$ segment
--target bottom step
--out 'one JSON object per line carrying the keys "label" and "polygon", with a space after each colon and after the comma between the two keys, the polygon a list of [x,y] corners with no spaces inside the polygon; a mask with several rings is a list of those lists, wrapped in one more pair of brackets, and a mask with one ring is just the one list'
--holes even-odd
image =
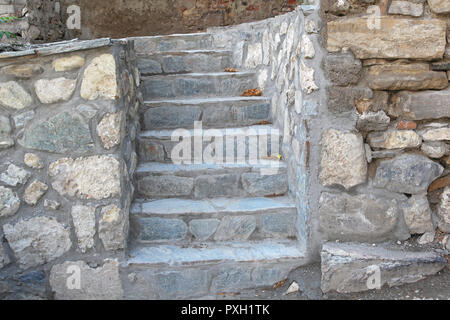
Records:
{"label": "bottom step", "polygon": [[291,271],[307,263],[307,259],[298,242],[290,241],[282,242],[267,241],[263,242],[228,243],[190,247],[184,247],[167,245],[140,247],[131,251],[128,261],[122,265],[122,271],[125,275],[124,287],[127,299],[213,299],[222,293],[237,293],[241,290],[262,287],[269,287],[286,278]]}

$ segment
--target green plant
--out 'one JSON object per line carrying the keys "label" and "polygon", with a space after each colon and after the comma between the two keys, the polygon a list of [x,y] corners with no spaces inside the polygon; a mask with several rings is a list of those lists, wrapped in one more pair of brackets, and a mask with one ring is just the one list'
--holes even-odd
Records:
{"label": "green plant", "polygon": [[[0,17],[0,24],[3,24],[10,23],[20,18],[16,17],[17,16],[3,16],[5,17]],[[7,38],[15,38],[18,36],[14,33],[8,32],[9,31],[4,31],[0,30],[0,39],[1,39],[6,35]]]}

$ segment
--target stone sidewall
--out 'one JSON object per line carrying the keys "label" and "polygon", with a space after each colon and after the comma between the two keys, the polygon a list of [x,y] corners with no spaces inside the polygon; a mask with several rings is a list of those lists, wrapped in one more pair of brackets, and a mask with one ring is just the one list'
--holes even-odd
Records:
{"label": "stone sidewall", "polygon": [[137,162],[134,143],[138,126],[137,112],[141,99],[138,88],[140,82],[132,42],[109,41],[109,45],[94,49],[47,55],[28,55],[21,57],[0,59],[0,290],[0,299],[7,298],[44,299],[53,298],[54,290],[60,295],[66,289],[66,278],[58,275],[72,273],[94,278],[105,276],[104,282],[112,288],[110,292],[91,287],[101,283],[93,280],[83,298],[121,298],[118,262],[124,258],[128,235],[129,211],[133,196],[132,178]]}

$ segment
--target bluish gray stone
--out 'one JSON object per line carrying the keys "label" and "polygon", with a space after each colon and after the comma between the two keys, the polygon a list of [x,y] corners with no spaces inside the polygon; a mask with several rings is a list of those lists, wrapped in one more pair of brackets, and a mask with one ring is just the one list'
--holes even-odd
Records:
{"label": "bluish gray stone", "polygon": [[208,275],[206,270],[196,269],[187,269],[189,270],[161,272],[155,275],[155,288],[157,291],[160,299],[176,299],[174,298],[183,299],[191,299],[195,297],[199,297],[207,294],[209,281]]}
{"label": "bluish gray stone", "polygon": [[177,94],[180,96],[193,96],[203,94],[208,95],[212,94],[217,93],[214,83],[214,79],[204,79],[198,78],[200,79],[181,79],[177,80]]}
{"label": "bluish gray stone", "polygon": [[248,288],[252,285],[251,276],[252,269],[243,267],[236,267],[234,268],[225,268],[219,271],[217,275],[213,280],[212,285],[213,290],[217,291],[234,292],[240,289]]}
{"label": "bluish gray stone", "polygon": [[88,152],[93,151],[94,144],[88,123],[80,116],[76,114],[71,114],[66,111],[43,121],[36,121],[25,130],[23,138],[19,142],[23,147],[33,149],[57,153],[78,152]]}
{"label": "bluish gray stone", "polygon": [[203,241],[207,240],[215,233],[220,222],[219,220],[215,219],[200,219],[196,220],[193,220],[189,223],[190,231],[195,237],[198,240]]}
{"label": "bluish gray stone", "polygon": [[194,179],[192,178],[172,176],[150,176],[142,178],[138,181],[138,188],[139,192],[147,196],[167,197],[174,196],[185,196],[190,195],[193,189],[194,185]]}
{"label": "bluish gray stone", "polygon": [[152,79],[148,79],[144,81],[142,86],[143,90],[144,99],[161,98],[170,98],[176,96],[173,86],[173,81],[168,80]]}
{"label": "bluish gray stone", "polygon": [[138,64],[139,69],[140,71],[143,75],[150,74],[161,74],[162,72],[161,64],[158,62],[154,60],[150,59],[139,59]]}
{"label": "bluish gray stone", "polygon": [[14,141],[11,136],[12,129],[11,126],[10,122],[9,117],[4,116],[0,115],[0,150],[8,148],[14,145]]}
{"label": "bluish gray stone", "polygon": [[184,107],[157,107],[148,109],[144,114],[144,129],[148,129],[150,130],[162,128],[189,128],[194,127],[194,122],[200,120],[201,113],[201,109],[197,107],[192,106],[188,106]]}
{"label": "bluish gray stone", "polygon": [[164,161],[165,157],[164,147],[162,144],[144,139],[140,139],[138,143],[139,151],[139,157],[141,161]]}
{"label": "bluish gray stone", "polygon": [[222,220],[218,228],[214,237],[215,241],[242,240],[247,240],[256,229],[256,218],[253,216],[238,216],[234,217],[230,216],[225,216]]}
{"label": "bluish gray stone", "polygon": [[163,58],[163,64],[162,62],[164,73],[179,73],[188,72],[189,70],[185,64],[185,60],[183,56],[167,56]]}
{"label": "bluish gray stone", "polygon": [[386,160],[381,162],[377,170],[373,183],[374,187],[386,189],[393,192],[412,194],[417,194],[422,192],[426,192],[430,184],[441,175],[444,169],[441,165],[423,156],[414,154],[404,154],[406,155],[401,155],[391,160]]}
{"label": "bluish gray stone", "polygon": [[16,129],[20,129],[24,127],[27,123],[33,119],[35,115],[35,111],[31,110],[20,114],[13,116],[13,118]]}
{"label": "bluish gray stone", "polygon": [[270,116],[270,105],[268,104],[260,104],[258,105],[247,106],[241,107],[233,108],[233,112],[235,115],[237,121],[239,122],[243,122],[245,123],[254,120],[260,120],[258,121],[268,120]]}
{"label": "bluish gray stone", "polygon": [[250,195],[257,196],[282,195],[288,191],[288,182],[286,174],[262,175],[259,173],[244,173],[242,176],[242,183],[244,188]]}
{"label": "bluish gray stone", "polygon": [[176,219],[149,218],[148,218],[139,219],[140,226],[140,230],[139,234],[138,239],[142,241],[149,241],[180,240],[184,239],[187,233],[187,226],[182,220]]}
{"label": "bluish gray stone", "polygon": [[239,176],[231,174],[225,174],[223,175],[207,175],[201,176],[195,179],[195,198],[199,199],[203,198],[226,197],[230,197],[242,195],[242,191],[238,190],[239,182]]}
{"label": "bluish gray stone", "polygon": [[296,234],[296,214],[285,214],[276,213],[272,214],[266,214],[261,217],[262,223],[262,231],[263,235],[267,235],[278,238],[295,238]]}

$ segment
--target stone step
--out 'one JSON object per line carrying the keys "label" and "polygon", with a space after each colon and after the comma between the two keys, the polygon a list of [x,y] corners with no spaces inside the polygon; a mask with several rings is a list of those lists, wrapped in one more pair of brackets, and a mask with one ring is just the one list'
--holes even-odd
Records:
{"label": "stone step", "polygon": [[232,67],[232,51],[222,50],[185,50],[181,51],[167,52],[138,57],[138,67],[141,74],[143,76],[162,74],[174,74],[206,72],[223,72],[225,68]]}
{"label": "stone step", "polygon": [[269,98],[265,97],[233,97],[219,98],[214,98],[173,100],[147,101],[143,109],[141,119],[141,128],[144,130],[151,130],[169,128],[194,128],[194,121],[202,121],[203,127],[213,127],[218,128],[244,126],[254,125],[269,122],[271,117],[270,113],[271,107],[271,102]]}
{"label": "stone step", "polygon": [[[251,126],[232,128],[225,128],[210,130],[189,129],[185,130],[155,130],[145,131],[141,133],[138,139],[138,152],[141,161],[172,161],[173,153],[179,158],[179,154],[183,155],[180,150],[180,144],[185,142],[186,153],[185,157],[190,160],[196,158],[200,158],[196,154],[205,154],[206,150],[214,149],[214,140],[219,147],[222,142],[223,149],[221,158],[219,151],[216,156],[222,160],[222,162],[229,162],[226,157],[231,157],[232,161],[242,160],[259,159],[263,160],[268,156],[277,156],[280,152],[280,148],[282,137],[280,131],[270,125],[257,125]],[[201,144],[204,149],[195,151],[196,144]],[[192,150],[190,154],[187,154],[188,150]],[[213,146],[207,149],[212,143]]]}
{"label": "stone step", "polygon": [[237,293],[245,289],[265,287],[271,287],[276,283],[287,278],[290,271],[308,263],[304,253],[297,241],[273,241],[211,244],[202,246],[186,247],[171,245],[144,246],[136,247],[131,250],[129,259],[121,265],[121,272],[125,275],[124,286],[125,295],[131,299],[176,299],[217,298],[217,294],[224,293]]}
{"label": "stone step", "polygon": [[143,77],[143,81],[141,85],[141,89],[145,100],[150,100],[170,98],[182,99],[180,98],[196,97],[240,96],[244,91],[255,87],[255,72],[238,72],[234,73],[224,72],[217,72],[215,73],[193,73],[170,75],[160,75]]}
{"label": "stone step", "polygon": [[237,241],[271,239],[296,239],[296,230],[297,210],[294,202],[289,197],[261,198],[221,198],[198,200],[176,199],[166,199],[151,201],[135,201],[131,213],[131,219],[133,234],[133,238],[140,242],[172,242],[189,244],[201,241]]}
{"label": "stone step", "polygon": [[142,164],[136,169],[137,189],[139,195],[152,198],[172,198],[176,197],[194,199],[198,199],[222,197],[252,197],[277,196],[286,194],[288,190],[288,184],[285,164],[277,160],[262,160],[254,164],[245,163],[239,164],[178,164],[151,162]]}
{"label": "stone step", "polygon": [[161,36],[153,36],[141,37],[127,38],[133,40],[134,40],[136,53],[138,56],[149,55],[161,52],[188,50],[211,49],[212,45],[212,38],[210,34],[206,33],[196,33],[192,34],[177,34]]}

